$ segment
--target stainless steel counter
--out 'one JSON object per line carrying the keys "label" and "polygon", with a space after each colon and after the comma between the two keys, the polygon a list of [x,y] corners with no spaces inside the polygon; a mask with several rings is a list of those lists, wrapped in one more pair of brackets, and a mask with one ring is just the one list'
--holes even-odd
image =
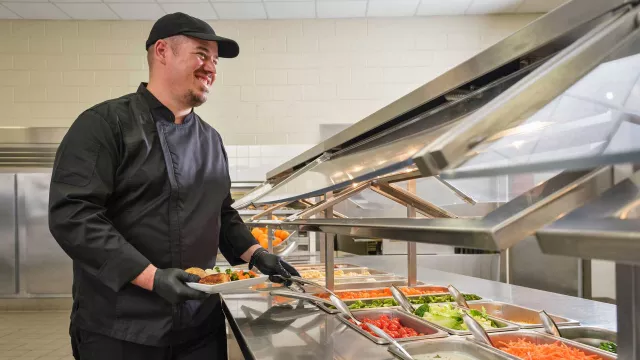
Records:
{"label": "stainless steel counter", "polygon": [[[298,303],[278,304],[265,292],[255,292],[250,294],[224,295],[228,319],[234,336],[244,350],[247,359],[363,359],[372,360],[395,359],[385,346],[377,345],[340,322],[336,316],[327,314],[311,305],[304,304],[300,308]],[[424,282],[443,285],[452,284],[464,292],[471,292],[489,299],[511,303],[537,309],[544,309],[551,313],[577,320],[583,325],[602,327],[611,330],[616,330],[616,306],[608,304],[516,286],[423,268],[419,270],[418,279]],[[349,263],[365,265],[381,270],[390,271],[389,267],[400,266],[401,262],[391,262],[381,261],[380,256],[374,257],[349,257]]]}

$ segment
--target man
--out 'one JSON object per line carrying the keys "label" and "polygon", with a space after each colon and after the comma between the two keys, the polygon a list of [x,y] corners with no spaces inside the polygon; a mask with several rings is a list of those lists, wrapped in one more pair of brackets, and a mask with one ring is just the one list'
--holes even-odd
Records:
{"label": "man", "polygon": [[[83,112],[74,122],[61,143],[55,158],[50,190],[49,221],[51,232],[64,251],[73,259],[74,283],[70,332],[74,358],[81,359],[226,359],[226,342],[224,322],[219,296],[202,293],[186,286],[184,282],[197,282],[200,277],[184,272],[189,267],[213,268],[218,250],[233,265],[248,263],[266,275],[299,275],[294,268],[258,245],[232,206],[227,157],[219,134],[192,111],[206,101],[209,90],[215,79],[218,57],[233,58],[240,52],[236,41],[218,36],[206,22],[181,13],[163,16],[154,24],[146,44],[150,73],[148,84],[142,83],[137,92],[103,102]],[[272,277],[272,281],[283,281],[278,277]]]}

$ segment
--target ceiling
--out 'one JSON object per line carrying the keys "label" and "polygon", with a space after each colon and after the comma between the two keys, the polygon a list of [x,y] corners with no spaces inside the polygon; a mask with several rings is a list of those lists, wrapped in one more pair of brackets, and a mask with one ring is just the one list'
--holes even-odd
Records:
{"label": "ceiling", "polygon": [[540,13],[547,12],[565,2],[567,0],[209,0],[27,0],[0,0],[0,19],[67,19],[90,20],[154,20],[167,13],[181,11],[206,20],[271,19],[341,18],[434,16],[439,15],[469,15],[511,13]]}

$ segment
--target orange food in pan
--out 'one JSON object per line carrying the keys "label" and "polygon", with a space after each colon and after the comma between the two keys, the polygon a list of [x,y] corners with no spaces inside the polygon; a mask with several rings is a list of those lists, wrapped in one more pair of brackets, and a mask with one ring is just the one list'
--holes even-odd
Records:
{"label": "orange food in pan", "polygon": [[563,360],[567,359],[576,360],[601,360],[601,357],[594,355],[587,355],[582,351],[576,348],[570,347],[563,343],[559,342],[551,344],[535,344],[529,341],[522,339],[518,339],[518,341],[503,342],[499,342],[497,348],[510,354],[526,360]]}
{"label": "orange food in pan", "polygon": [[[390,288],[383,289],[379,289],[358,291],[354,291],[338,292],[336,293],[339,298],[343,300],[350,300],[357,299],[370,298],[391,297],[392,295]],[[403,287],[399,289],[406,295],[423,295],[437,293],[432,290]],[[320,294],[317,296],[324,298],[328,298],[330,294]]]}

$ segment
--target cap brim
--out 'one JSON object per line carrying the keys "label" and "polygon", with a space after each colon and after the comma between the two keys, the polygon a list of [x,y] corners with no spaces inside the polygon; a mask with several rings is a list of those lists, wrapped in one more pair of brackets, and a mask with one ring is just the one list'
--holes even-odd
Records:
{"label": "cap brim", "polygon": [[239,46],[236,41],[223,37],[215,35],[204,33],[185,32],[184,35],[204,40],[211,41],[216,41],[218,44],[218,56],[224,58],[234,58],[238,56],[239,52]]}

